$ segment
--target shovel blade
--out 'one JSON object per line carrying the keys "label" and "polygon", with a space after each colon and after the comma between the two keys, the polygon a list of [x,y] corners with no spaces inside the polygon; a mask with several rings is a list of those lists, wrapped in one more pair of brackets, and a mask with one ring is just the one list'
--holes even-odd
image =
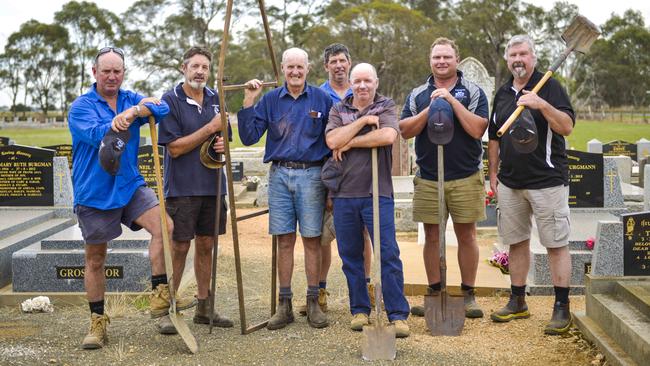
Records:
{"label": "shovel blade", "polygon": [[444,291],[437,295],[425,295],[424,308],[425,306],[425,320],[430,331],[433,336],[459,336],[464,326],[465,316],[464,301],[462,296],[451,296]]}
{"label": "shovel blade", "polygon": [[562,37],[567,47],[581,53],[586,53],[601,33],[598,27],[593,23],[583,16],[577,15],[562,35]]}
{"label": "shovel blade", "polygon": [[375,325],[363,326],[363,335],[364,337],[362,347],[362,358],[367,361],[384,360],[394,360],[396,356],[396,336],[394,324],[393,324],[379,326]]}
{"label": "shovel blade", "polygon": [[187,324],[184,320],[181,314],[175,311],[170,311],[169,318],[184,342],[190,351],[190,352],[194,354],[198,352],[199,347],[195,337],[194,337]]}

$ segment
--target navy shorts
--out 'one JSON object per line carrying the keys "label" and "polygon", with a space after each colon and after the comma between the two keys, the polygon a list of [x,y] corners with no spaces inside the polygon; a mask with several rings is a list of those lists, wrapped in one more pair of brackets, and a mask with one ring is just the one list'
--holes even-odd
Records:
{"label": "navy shorts", "polygon": [[[191,241],[196,235],[201,236],[214,236],[214,231],[216,216],[216,196],[186,196],[184,197],[170,197],[166,199],[166,209],[174,223],[173,240],[178,241]],[[224,234],[226,230],[227,213],[226,206],[226,196],[223,194],[221,202],[221,213],[219,225],[219,234]]]}
{"label": "navy shorts", "polygon": [[159,204],[156,195],[152,189],[145,186],[140,186],[136,191],[127,205],[123,207],[109,210],[103,210],[81,205],[75,206],[75,211],[82,234],[84,240],[86,244],[102,244],[119,237],[122,233],[121,223],[135,232],[143,228],[134,221],[147,211]]}

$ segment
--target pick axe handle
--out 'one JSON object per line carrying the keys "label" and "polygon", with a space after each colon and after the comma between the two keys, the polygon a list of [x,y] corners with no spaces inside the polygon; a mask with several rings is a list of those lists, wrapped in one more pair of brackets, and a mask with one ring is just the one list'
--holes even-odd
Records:
{"label": "pick axe handle", "polygon": [[[519,105],[506,121],[502,127],[497,131],[497,136],[501,137],[509,128],[514,122],[524,109],[526,107]],[[554,71],[548,70],[535,86],[531,92],[536,93],[541,89],[552,75]]]}
{"label": "pick axe handle", "polygon": [[214,244],[212,253],[211,272],[211,289],[209,296],[210,315],[209,334],[212,334],[213,323],[215,312],[216,281],[218,251],[219,247],[219,233],[221,217],[222,195],[221,196],[222,173],[222,167],[215,170],[217,174],[216,185],[216,192],[217,190],[216,203],[215,228],[214,233]]}

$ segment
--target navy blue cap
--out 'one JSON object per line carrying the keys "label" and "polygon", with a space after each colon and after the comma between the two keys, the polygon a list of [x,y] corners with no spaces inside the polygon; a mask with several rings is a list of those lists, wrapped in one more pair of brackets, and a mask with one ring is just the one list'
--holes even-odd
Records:
{"label": "navy blue cap", "polygon": [[454,132],[453,110],[450,104],[444,99],[439,97],[432,100],[429,107],[427,122],[427,134],[432,143],[439,145],[446,145],[452,140]]}
{"label": "navy blue cap", "polygon": [[116,132],[111,129],[109,129],[101,142],[99,150],[99,160],[100,164],[105,171],[112,175],[116,175],[120,167],[120,159],[122,154],[125,150],[130,137],[130,133],[128,129],[124,131]]}
{"label": "navy blue cap", "polygon": [[513,146],[518,153],[527,154],[532,152],[538,147],[538,135],[536,125],[532,115],[528,109],[524,109],[520,114],[511,127],[509,132]]}

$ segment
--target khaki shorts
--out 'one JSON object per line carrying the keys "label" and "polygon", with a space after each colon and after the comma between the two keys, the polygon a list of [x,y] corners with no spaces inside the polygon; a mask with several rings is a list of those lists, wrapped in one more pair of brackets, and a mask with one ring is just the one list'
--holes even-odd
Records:
{"label": "khaki shorts", "polygon": [[[453,223],[473,223],[482,221],[486,218],[485,211],[485,194],[484,177],[481,170],[474,174],[465,178],[444,182],[445,200],[447,211],[451,216]],[[438,213],[438,196],[437,181],[428,180],[417,176],[414,179],[413,215],[413,221],[429,224],[439,224]]]}
{"label": "khaki shorts", "polygon": [[531,216],[534,216],[536,223],[541,244],[547,248],[559,248],[567,245],[570,231],[569,208],[568,203],[569,187],[563,185],[541,189],[511,189],[499,182],[498,191],[498,207],[497,226],[504,245],[512,245],[529,239],[532,227]]}
{"label": "khaki shorts", "polygon": [[333,219],[333,212],[331,211],[325,210],[323,216],[323,221],[321,238],[320,242],[322,246],[329,245],[336,238],[336,234]]}

